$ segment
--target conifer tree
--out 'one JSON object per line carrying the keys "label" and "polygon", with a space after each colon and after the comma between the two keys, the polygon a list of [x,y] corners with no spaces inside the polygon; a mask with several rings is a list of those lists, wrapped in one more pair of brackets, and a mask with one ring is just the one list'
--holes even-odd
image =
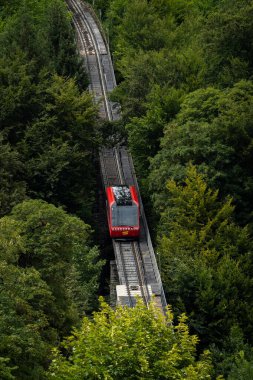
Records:
{"label": "conifer tree", "polygon": [[174,180],[170,180],[167,185],[168,193],[168,205],[162,214],[161,225],[162,236],[159,242],[159,250],[161,257],[161,266],[163,281],[168,299],[172,304],[177,313],[186,312],[190,318],[190,324],[201,337],[203,343],[220,342],[228,335],[232,326],[239,325],[250,341],[253,337],[252,324],[253,306],[251,294],[252,290],[252,258],[250,254],[252,247],[247,228],[242,228],[233,223],[233,213],[234,209],[231,197],[223,202],[218,199],[218,191],[209,188],[203,178],[196,170],[195,166],[189,165],[187,169],[187,176],[183,185],[178,185]]}

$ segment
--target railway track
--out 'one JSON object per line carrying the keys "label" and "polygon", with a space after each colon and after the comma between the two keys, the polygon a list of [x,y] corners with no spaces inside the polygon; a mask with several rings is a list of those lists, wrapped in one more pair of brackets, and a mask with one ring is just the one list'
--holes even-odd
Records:
{"label": "railway track", "polygon": [[73,15],[73,23],[77,33],[77,40],[79,51],[84,60],[84,64],[88,73],[90,82],[90,91],[93,95],[94,101],[99,104],[99,113],[100,117],[111,121],[119,119],[119,104],[112,102],[108,99],[108,95],[116,85],[114,73],[112,69],[111,57],[106,44],[103,39],[97,25],[90,13],[88,6],[81,1],[77,0],[67,0],[68,6]]}
{"label": "railway track", "polygon": [[[153,296],[157,307],[164,312],[166,305],[166,301],[162,286],[160,275],[157,265],[148,229],[144,211],[141,201],[140,193],[138,193],[141,207],[141,214],[140,218],[141,232],[139,240],[134,242],[126,241],[113,240],[114,251],[119,275],[120,284],[118,291],[118,302],[123,304],[130,305],[134,304],[136,295],[140,296],[146,305]],[[136,178],[132,161],[127,149],[119,146],[112,149],[103,148],[100,152],[100,161],[104,187],[112,186],[116,184],[122,184],[134,185],[138,190],[138,184]]]}
{"label": "railway track", "polygon": [[[120,272],[120,276],[123,293],[120,294],[119,297],[124,297],[123,300],[122,304],[129,306],[134,306],[136,302],[136,296],[141,297],[145,304],[148,306],[152,293],[151,288],[146,282],[144,270],[141,258],[141,254],[139,246],[137,242],[121,242],[114,240],[113,242],[116,258],[118,270]],[[126,295],[124,296],[124,290]]]}
{"label": "railway track", "polygon": [[[144,211],[139,190],[138,191],[141,208],[141,214],[140,218],[141,232],[139,241],[121,241],[113,239],[113,245],[117,267],[118,275],[120,284],[117,287],[117,302],[123,305],[134,306],[137,295],[142,298],[144,302],[147,306],[152,296],[158,308],[165,312],[166,302],[159,272],[149,233]],[[77,34],[78,46],[90,79],[90,91],[92,92],[94,99],[99,105],[99,109],[100,117],[109,120],[116,120],[120,118],[119,107],[108,99],[108,94],[116,85],[109,49],[104,41],[97,25],[90,11],[89,7],[79,0],[67,0],[69,8],[73,14],[73,21]],[[138,189],[138,186],[131,157],[125,147],[116,147],[108,149],[104,148],[100,150],[100,165],[104,187],[123,184],[133,185]]]}
{"label": "railway track", "polygon": [[[122,285],[120,297],[123,298],[123,303],[129,306],[133,306],[135,303],[137,295],[141,297],[147,306],[151,298],[152,292],[151,287],[147,284],[140,247],[138,241],[121,241],[113,239],[113,244],[118,271],[119,273],[120,285]],[[127,165],[126,155],[123,155],[124,148],[118,148],[116,147],[112,149],[103,149],[100,153],[100,158],[103,180],[105,187],[117,184],[122,185],[126,183],[133,182],[133,178],[130,172],[129,165]]]}

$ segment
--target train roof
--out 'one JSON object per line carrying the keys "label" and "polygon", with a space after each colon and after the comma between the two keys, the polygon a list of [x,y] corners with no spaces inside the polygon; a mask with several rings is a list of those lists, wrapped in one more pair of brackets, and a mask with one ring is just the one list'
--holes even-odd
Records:
{"label": "train roof", "polygon": [[132,198],[131,193],[129,187],[125,185],[123,186],[119,185],[121,186],[112,186],[112,190],[115,198],[116,204],[119,206],[131,206],[132,204]]}

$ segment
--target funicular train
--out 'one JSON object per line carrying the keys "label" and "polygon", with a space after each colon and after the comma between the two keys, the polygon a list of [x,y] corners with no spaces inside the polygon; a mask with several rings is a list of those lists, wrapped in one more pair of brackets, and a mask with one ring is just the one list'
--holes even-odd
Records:
{"label": "funicular train", "polygon": [[137,192],[135,186],[120,185],[118,186],[111,186],[106,188],[107,206],[107,213],[108,223],[110,235],[113,238],[123,239],[126,238],[138,238],[140,233],[140,210]]}

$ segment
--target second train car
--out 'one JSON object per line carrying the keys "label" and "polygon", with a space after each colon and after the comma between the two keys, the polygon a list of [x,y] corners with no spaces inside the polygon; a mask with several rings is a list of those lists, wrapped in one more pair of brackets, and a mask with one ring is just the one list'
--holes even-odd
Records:
{"label": "second train car", "polygon": [[113,238],[138,238],[140,233],[140,212],[137,192],[135,186],[118,185],[120,186],[111,186],[106,188],[107,206],[107,214],[110,236]]}

